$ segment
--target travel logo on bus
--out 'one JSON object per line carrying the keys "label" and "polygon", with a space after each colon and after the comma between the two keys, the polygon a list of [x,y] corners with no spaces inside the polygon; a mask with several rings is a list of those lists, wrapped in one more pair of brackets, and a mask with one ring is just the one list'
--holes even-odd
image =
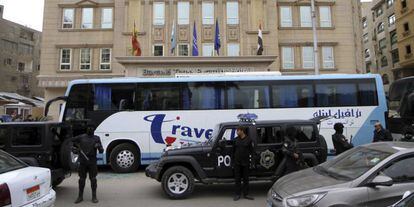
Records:
{"label": "travel logo on bus", "polygon": [[163,144],[170,144],[174,143],[179,136],[181,140],[191,139],[195,138],[200,139],[204,138],[206,139],[210,139],[213,133],[213,129],[207,129],[188,126],[177,124],[171,125],[171,136],[167,136],[165,139],[162,135],[162,130],[164,123],[167,123],[175,121],[180,121],[181,119],[179,115],[174,119],[170,119],[166,120],[166,114],[155,114],[144,117],[144,121],[151,122],[150,132],[153,139],[156,143]]}

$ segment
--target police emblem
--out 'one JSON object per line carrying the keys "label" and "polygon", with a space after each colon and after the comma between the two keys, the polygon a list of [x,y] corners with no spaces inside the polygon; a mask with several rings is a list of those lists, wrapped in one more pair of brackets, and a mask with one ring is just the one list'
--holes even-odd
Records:
{"label": "police emblem", "polygon": [[268,169],[272,167],[275,163],[275,154],[272,152],[268,150],[267,150],[261,153],[260,165],[261,164],[264,168]]}

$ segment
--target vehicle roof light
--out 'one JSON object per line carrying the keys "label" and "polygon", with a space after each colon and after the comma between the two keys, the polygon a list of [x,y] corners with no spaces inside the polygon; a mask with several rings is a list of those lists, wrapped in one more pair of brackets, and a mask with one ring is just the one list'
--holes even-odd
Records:
{"label": "vehicle roof light", "polygon": [[248,113],[244,114],[240,114],[236,117],[238,118],[240,122],[245,122],[255,124],[256,120],[259,117],[256,114]]}

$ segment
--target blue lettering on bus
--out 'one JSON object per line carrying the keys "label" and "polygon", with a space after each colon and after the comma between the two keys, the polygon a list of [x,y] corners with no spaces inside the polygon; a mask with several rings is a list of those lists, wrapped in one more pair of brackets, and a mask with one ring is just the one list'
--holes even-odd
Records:
{"label": "blue lettering on bus", "polygon": [[[155,115],[151,115],[144,117],[145,122],[146,121],[151,122],[151,130],[150,128],[151,135],[153,139],[156,143],[165,144],[165,140],[162,135],[162,127],[164,122],[171,122],[176,120],[180,120],[180,117],[176,117],[176,119],[170,120],[165,120],[166,114],[153,114]],[[193,138],[194,137],[199,139],[203,137],[207,139],[211,138],[213,133],[213,129],[196,128],[196,127],[193,128],[189,126],[176,125],[172,125],[171,132],[172,135],[177,135],[179,130],[181,131],[180,135],[183,137]]]}

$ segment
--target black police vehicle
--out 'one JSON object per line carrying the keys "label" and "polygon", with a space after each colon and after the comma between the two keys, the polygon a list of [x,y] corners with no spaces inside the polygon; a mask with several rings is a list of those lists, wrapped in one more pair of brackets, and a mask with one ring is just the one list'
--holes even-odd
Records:
{"label": "black police vehicle", "polygon": [[198,182],[206,184],[219,183],[227,183],[234,182],[232,163],[232,142],[231,138],[235,137],[236,129],[239,125],[248,128],[248,136],[254,141],[256,155],[252,156],[250,178],[251,181],[265,180],[272,181],[278,178],[276,170],[283,158],[281,151],[286,129],[292,126],[298,130],[297,143],[298,148],[303,154],[303,158],[309,166],[314,166],[325,161],[327,157],[327,146],[324,138],[319,133],[318,126],[319,120],[290,120],[282,121],[278,121],[236,122],[223,123],[218,126],[217,133],[213,138],[205,142],[197,144],[190,144],[184,145],[179,148],[166,151],[157,162],[150,165],[146,169],[146,175],[161,182],[163,189],[167,196],[173,199],[181,199],[187,197],[193,192],[195,183]]}
{"label": "black police vehicle", "polygon": [[71,171],[74,167],[71,161],[71,144],[67,138],[71,130],[65,124],[53,122],[12,122],[0,124],[0,149],[5,151],[14,156],[17,157],[31,166],[37,166],[51,169],[52,177],[52,185],[55,186],[59,185],[66,177],[70,176]]}

